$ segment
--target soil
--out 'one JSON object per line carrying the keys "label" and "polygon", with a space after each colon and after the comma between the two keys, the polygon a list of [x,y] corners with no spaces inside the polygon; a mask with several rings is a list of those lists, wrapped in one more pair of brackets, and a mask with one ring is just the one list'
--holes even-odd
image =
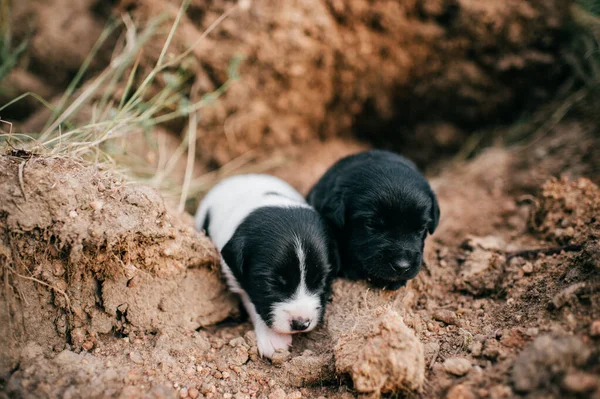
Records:
{"label": "soil", "polygon": [[[309,143],[312,139],[355,135],[382,143],[409,146],[414,150],[413,159],[423,166],[434,155],[453,153],[471,131],[503,121],[512,121],[524,111],[550,99],[569,71],[561,58],[562,46],[568,44],[571,0],[483,2],[468,0],[418,0],[405,2],[358,0],[308,0],[303,2],[215,0],[207,1],[193,0],[173,39],[168,56],[184,50],[226,11],[238,7],[195,48],[192,56],[168,72],[187,79],[180,91],[195,99],[220,87],[228,78],[227,71],[235,57],[243,56],[238,79],[214,106],[204,109],[199,124],[198,154],[205,164],[217,167],[250,150],[262,152]],[[119,17],[128,11],[139,24],[165,12],[173,21],[181,0],[79,0],[74,3],[64,0],[12,2],[13,43],[28,41],[29,46],[18,67],[6,81],[0,104],[28,91],[46,95],[46,100],[56,100],[84,61],[110,15]],[[4,111],[15,122],[21,122],[27,132],[39,131],[37,113],[45,109],[32,99]],[[144,77],[156,63],[168,31],[167,27],[143,49],[137,75]],[[107,64],[119,42],[115,32],[93,58],[88,77]],[[183,118],[169,128],[181,134],[186,124]],[[166,77],[160,76],[156,84],[164,84]],[[69,36],[78,40],[62,40]]]}
{"label": "soil", "polygon": [[[199,397],[272,398],[385,396],[469,398],[550,397],[598,397],[600,393],[600,314],[599,223],[600,188],[584,175],[598,181],[589,164],[580,164],[573,173],[571,160],[562,158],[564,151],[584,150],[578,155],[586,158],[598,142],[593,126],[566,120],[538,144],[489,148],[472,160],[447,166],[441,174],[431,177],[443,214],[438,231],[427,241],[424,270],[405,287],[395,292],[381,291],[361,282],[337,281],[322,327],[295,340],[291,353],[278,353],[272,362],[258,357],[251,324],[238,313],[227,295],[214,269],[215,254],[202,236],[190,230],[190,218],[175,217],[151,190],[115,181],[110,174],[71,160],[6,156],[1,158],[6,201],[2,201],[3,255],[11,267],[2,269],[6,289],[1,299],[10,302],[12,330],[3,334],[3,348],[11,348],[2,365],[2,388],[9,397]],[[288,164],[273,171],[304,192],[329,165],[340,157],[366,147],[355,141],[335,139],[296,148],[289,156]],[[521,168],[520,158],[523,150],[556,155],[535,167]],[[140,269],[128,284],[123,259]],[[57,289],[60,281],[71,300],[72,316]],[[19,184],[19,165],[26,161],[24,176],[26,202]],[[20,280],[12,268],[41,281]],[[121,254],[116,264],[100,254]],[[210,320],[190,319],[189,315],[209,314]],[[105,323],[95,323],[95,311],[104,315]],[[96,199],[104,204],[99,211],[90,205]],[[94,281],[94,290],[85,290],[87,278]],[[560,136],[561,150],[549,151]],[[79,222],[64,223],[76,211]],[[532,192],[531,181],[545,181]],[[118,309],[123,302],[129,304],[127,312]],[[60,323],[66,316],[68,335]],[[86,262],[68,260],[77,255]],[[77,272],[79,279],[65,278]]]}
{"label": "soil", "polygon": [[[250,150],[264,158],[278,156],[287,161],[271,171],[305,194],[321,174],[340,157],[373,146],[390,146],[425,166],[443,212],[439,228],[426,242],[424,269],[406,287],[394,292],[375,289],[363,282],[336,281],[323,324],[311,333],[296,337],[291,351],[278,353],[272,361],[259,358],[251,325],[225,287],[218,268],[218,254],[207,238],[194,230],[190,215],[176,213],[157,192],[77,159],[44,156],[8,148],[0,164],[0,397],[130,398],[149,397],[267,399],[385,397],[430,398],[600,398],[600,169],[597,98],[559,118],[543,110],[533,114],[520,136],[503,123],[540,104],[556,91],[567,72],[560,58],[569,19],[569,0],[485,2],[466,0],[418,0],[406,2],[310,0],[305,2],[193,0],[170,51],[182,51],[228,8],[239,7],[174,72],[193,77],[181,90],[193,98],[214,90],[227,79],[226,71],[234,55],[244,54],[240,77],[214,106],[201,110],[197,173],[205,173]],[[56,101],[87,55],[108,17],[130,11],[137,23],[163,12],[175,16],[179,0],[75,0],[11,2],[15,42],[31,40],[25,56],[1,86],[0,103],[29,90]],[[38,131],[49,111],[28,100],[1,115],[30,131]],[[102,46],[90,65],[89,78],[107,64],[118,41],[115,34]],[[155,63],[164,39],[163,32],[146,47],[140,58],[140,76]],[[184,123],[180,120],[154,132],[168,149],[176,148]],[[478,137],[496,137],[511,143],[499,142],[465,160],[463,147]],[[130,155],[146,157],[152,171],[160,162],[138,137],[129,143]],[[179,183],[186,164],[182,158],[168,177]]]}

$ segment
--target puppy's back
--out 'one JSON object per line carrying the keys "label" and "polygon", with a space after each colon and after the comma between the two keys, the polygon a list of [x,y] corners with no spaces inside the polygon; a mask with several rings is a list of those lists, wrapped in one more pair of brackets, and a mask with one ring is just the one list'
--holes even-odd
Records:
{"label": "puppy's back", "polygon": [[292,187],[287,183],[275,177],[261,174],[247,174],[234,176],[223,180],[210,190],[201,203],[195,216],[195,225],[198,230],[205,228],[212,240],[219,250],[226,244],[237,228],[251,212],[261,207],[271,206],[276,207],[305,207],[310,208],[302,196]]}

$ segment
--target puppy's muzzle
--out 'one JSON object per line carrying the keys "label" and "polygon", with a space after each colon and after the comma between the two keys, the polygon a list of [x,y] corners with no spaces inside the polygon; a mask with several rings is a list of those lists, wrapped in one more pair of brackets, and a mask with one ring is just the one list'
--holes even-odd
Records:
{"label": "puppy's muzzle", "polygon": [[396,258],[392,265],[392,267],[395,272],[395,277],[398,279],[402,279],[407,280],[415,277],[419,270],[420,265],[421,261],[421,255],[419,252],[407,250],[402,250]]}
{"label": "puppy's muzzle", "polygon": [[305,331],[310,326],[311,320],[309,319],[304,319],[300,318],[302,319],[293,319],[291,322],[291,330],[294,331]]}

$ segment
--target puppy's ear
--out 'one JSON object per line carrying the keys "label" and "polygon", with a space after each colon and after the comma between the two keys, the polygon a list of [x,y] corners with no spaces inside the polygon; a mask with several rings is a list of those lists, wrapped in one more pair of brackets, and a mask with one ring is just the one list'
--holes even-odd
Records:
{"label": "puppy's ear", "polygon": [[431,213],[430,218],[431,216],[431,221],[428,228],[429,234],[433,234],[437,227],[439,223],[440,215],[440,210],[438,202],[435,194],[432,190],[431,192],[431,196],[432,204]]}
{"label": "puppy's ear", "polygon": [[244,267],[244,239],[235,233],[234,235],[221,250],[221,254],[223,259],[234,275],[238,280],[242,278]]}

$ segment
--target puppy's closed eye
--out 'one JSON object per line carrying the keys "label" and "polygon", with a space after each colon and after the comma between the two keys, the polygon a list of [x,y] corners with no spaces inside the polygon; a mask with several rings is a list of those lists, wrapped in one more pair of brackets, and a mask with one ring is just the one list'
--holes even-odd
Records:
{"label": "puppy's closed eye", "polygon": [[374,217],[370,218],[366,218],[362,221],[365,227],[372,230],[383,229],[386,227],[386,221],[384,218],[378,217]]}
{"label": "puppy's closed eye", "polygon": [[276,285],[280,286],[281,287],[285,287],[288,285],[288,281],[282,276],[277,276],[276,280],[275,281]]}

